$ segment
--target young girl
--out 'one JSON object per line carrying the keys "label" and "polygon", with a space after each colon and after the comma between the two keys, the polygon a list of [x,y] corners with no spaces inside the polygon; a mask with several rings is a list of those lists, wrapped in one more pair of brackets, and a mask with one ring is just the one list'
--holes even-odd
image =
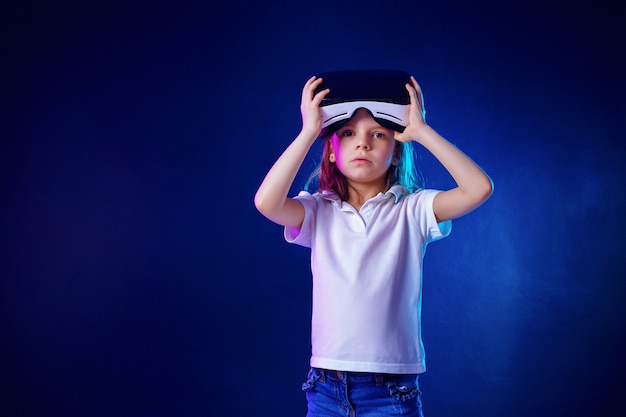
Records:
{"label": "young girl", "polygon": [[[301,99],[302,130],[273,165],[255,195],[255,205],[262,214],[272,221],[283,226],[286,240],[310,248],[313,281],[312,350],[308,379],[303,385],[308,404],[308,417],[355,416],[422,416],[418,375],[426,371],[420,326],[422,261],[427,243],[450,234],[451,220],[472,211],[489,198],[493,189],[492,181],[472,160],[425,123],[422,93],[414,77],[405,85],[410,98],[408,123],[402,132],[388,129],[379,124],[365,107],[358,109],[346,123],[322,131],[321,102],[330,90],[316,91],[322,82],[321,78],[311,77],[304,86]],[[411,141],[419,143],[434,155],[456,181],[456,188],[444,191],[419,188],[409,146]],[[318,177],[319,191],[312,193],[303,190],[296,198],[288,198],[289,190],[310,148],[321,134],[323,142],[323,154]]]}

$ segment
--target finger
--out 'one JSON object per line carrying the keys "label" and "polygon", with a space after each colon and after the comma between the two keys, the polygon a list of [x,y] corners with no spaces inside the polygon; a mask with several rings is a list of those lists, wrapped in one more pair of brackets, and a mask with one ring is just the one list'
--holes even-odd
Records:
{"label": "finger", "polygon": [[325,88],[327,89],[322,90],[315,95],[313,99],[313,103],[316,105],[319,105],[324,98],[329,94],[330,90],[329,88]]}
{"label": "finger", "polygon": [[316,77],[314,76],[313,76],[307,80],[302,89],[303,95],[304,95],[309,88],[311,84],[312,83],[313,83]]}
{"label": "finger", "polygon": [[414,87],[417,92],[421,94],[421,88],[416,80],[413,76],[411,76],[411,80]]}
{"label": "finger", "polygon": [[416,80],[413,76],[411,76],[411,80],[412,82],[417,95],[417,99],[420,105],[420,108],[424,109],[424,104],[423,93],[421,89],[421,88]]}
{"label": "finger", "polygon": [[304,100],[310,101],[313,99],[315,90],[316,90],[323,81],[323,79],[321,78],[317,78],[314,76],[307,81],[303,90],[303,95],[302,99],[304,104]]}
{"label": "finger", "polygon": [[309,86],[316,80],[316,76],[313,76],[309,78],[306,82],[304,88],[305,89]]}
{"label": "finger", "polygon": [[418,92],[414,87],[407,83],[406,88],[409,93],[410,99],[410,104],[412,108],[416,109],[421,113],[423,113],[423,103],[419,96]]}
{"label": "finger", "polygon": [[312,99],[312,91],[314,91],[315,90],[310,87],[312,87],[316,80],[316,76],[311,76],[306,82],[302,90],[301,105],[302,106],[303,106],[309,101]]}
{"label": "finger", "polygon": [[394,131],[394,139],[397,141],[406,143],[406,142],[410,141],[409,137],[403,132]]}
{"label": "finger", "polygon": [[414,88],[408,83],[405,86],[405,87],[408,92],[410,100],[410,104],[414,105],[417,104],[416,101],[416,97]]}

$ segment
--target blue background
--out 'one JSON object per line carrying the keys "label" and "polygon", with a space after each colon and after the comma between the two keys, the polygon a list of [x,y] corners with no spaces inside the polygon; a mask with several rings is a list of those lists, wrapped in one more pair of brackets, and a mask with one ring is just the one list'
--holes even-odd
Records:
{"label": "blue background", "polygon": [[[426,416],[609,416],[626,412],[626,285],[624,281],[626,90],[624,7],[606,2],[502,1],[264,1],[262,2],[140,1],[116,2],[5,2],[1,28],[1,125],[2,224],[0,401],[2,416],[237,416],[304,416],[306,407],[300,388],[308,369],[310,302],[309,251],[284,242],[281,228],[262,217],[253,207],[253,195],[267,170],[300,129],[300,90],[310,75],[333,69],[400,68],[416,76],[424,91],[428,123],[477,161],[493,178],[496,192],[482,208],[454,222],[452,236],[430,245],[425,260],[423,319],[428,371],[420,380]],[[454,185],[446,171],[421,148],[420,163],[429,187],[445,189]],[[297,192],[317,160],[312,153],[292,189]]]}

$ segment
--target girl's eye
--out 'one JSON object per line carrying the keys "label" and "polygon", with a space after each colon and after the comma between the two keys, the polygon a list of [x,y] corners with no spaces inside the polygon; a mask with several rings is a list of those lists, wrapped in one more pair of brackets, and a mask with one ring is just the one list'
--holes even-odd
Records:
{"label": "girl's eye", "polygon": [[384,133],[380,132],[375,132],[373,135],[373,137],[380,139],[384,139],[386,137]]}
{"label": "girl's eye", "polygon": [[353,136],[353,132],[349,130],[345,130],[347,131],[343,131],[341,134],[342,137],[348,137]]}

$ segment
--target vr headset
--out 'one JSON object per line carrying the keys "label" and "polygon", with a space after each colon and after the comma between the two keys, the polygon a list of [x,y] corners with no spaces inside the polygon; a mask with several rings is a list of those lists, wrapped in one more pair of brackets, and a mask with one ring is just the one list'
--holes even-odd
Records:
{"label": "vr headset", "polygon": [[355,70],[351,71],[337,71],[321,73],[316,77],[324,79],[314,93],[330,88],[330,93],[320,102],[320,107],[323,121],[322,126],[323,131],[335,130],[347,122],[358,108],[366,108],[380,125],[386,128],[401,132],[408,124],[410,98],[405,86],[407,83],[412,84],[409,74],[400,70]]}

